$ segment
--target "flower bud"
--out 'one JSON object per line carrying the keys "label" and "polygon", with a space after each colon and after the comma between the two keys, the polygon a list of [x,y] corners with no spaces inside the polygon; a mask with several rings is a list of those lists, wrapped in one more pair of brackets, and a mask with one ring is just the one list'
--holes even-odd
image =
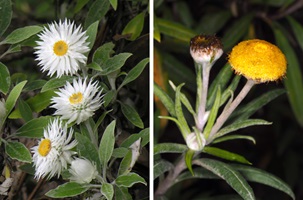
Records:
{"label": "flower bud", "polygon": [[98,173],[95,165],[90,162],[90,161],[86,159],[77,158],[71,162],[71,166],[69,170],[69,171],[72,175],[73,176],[69,179],[72,181],[74,181],[78,183],[89,183],[94,179],[95,179]]}
{"label": "flower bud", "polygon": [[196,63],[201,64],[208,63],[212,63],[218,59],[223,53],[222,47],[223,47],[222,43],[221,43],[220,39],[215,36],[205,35],[198,35],[191,39],[190,44],[190,51],[191,55]]}
{"label": "flower bud", "polygon": [[191,132],[193,133],[188,134],[186,137],[186,143],[189,148],[195,151],[201,151],[204,147],[206,143],[206,141],[203,134],[201,133]]}

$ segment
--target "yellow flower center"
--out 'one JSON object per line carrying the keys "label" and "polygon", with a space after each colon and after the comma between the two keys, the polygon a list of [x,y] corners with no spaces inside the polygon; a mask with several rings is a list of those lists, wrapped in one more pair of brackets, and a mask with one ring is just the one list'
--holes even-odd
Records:
{"label": "yellow flower center", "polygon": [[257,39],[254,39],[241,42],[233,48],[231,53],[229,56],[229,61],[232,67],[237,74],[244,75],[247,79],[251,79],[259,83],[270,81],[275,81],[284,77],[286,73],[287,63],[285,56],[278,47],[266,41]]}
{"label": "yellow flower center", "polygon": [[70,103],[73,104],[78,104],[82,102],[83,98],[83,96],[81,92],[76,93],[72,94],[69,98]]}
{"label": "yellow flower center", "polygon": [[53,47],[53,49],[54,53],[58,56],[63,56],[67,53],[68,49],[68,45],[65,41],[61,40],[57,42],[56,42]]}
{"label": "yellow flower center", "polygon": [[41,141],[39,146],[38,149],[39,154],[44,157],[47,156],[51,149],[51,141],[49,139],[45,139]]}

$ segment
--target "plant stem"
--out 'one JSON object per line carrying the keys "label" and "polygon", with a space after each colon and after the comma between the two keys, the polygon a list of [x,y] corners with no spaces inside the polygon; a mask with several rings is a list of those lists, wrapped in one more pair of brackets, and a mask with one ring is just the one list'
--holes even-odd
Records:
{"label": "plant stem", "polygon": [[241,102],[245,97],[253,86],[255,85],[255,81],[248,79],[246,83],[240,92],[234,100],[229,106],[227,109],[225,109],[217,119],[216,122],[213,127],[209,136],[207,143],[208,144],[212,141],[214,136],[219,130],[226,121],[231,114]]}
{"label": "plant stem", "polygon": [[[206,121],[208,120],[205,119],[206,108],[206,104],[208,92],[209,77],[210,71],[212,65],[210,64],[204,64],[206,65],[202,66],[202,77],[203,75],[202,83],[202,92],[200,98],[199,106],[198,111],[197,122],[196,127],[202,132]],[[198,95],[200,91],[201,93],[201,88],[198,87]],[[198,73],[197,76],[199,76]],[[199,84],[198,82],[196,83]],[[198,81],[198,79],[196,80]]]}
{"label": "plant stem", "polygon": [[163,181],[159,183],[158,187],[155,193],[155,196],[157,197],[163,196],[171,186],[172,186],[174,181],[178,176],[186,167],[186,165],[184,161],[184,156],[181,157],[181,158],[173,169],[169,173]]}
{"label": "plant stem", "polygon": [[89,120],[86,120],[84,123],[86,127],[89,134],[91,140],[94,145],[98,148],[98,141],[94,133],[93,128],[92,128],[90,123]]}

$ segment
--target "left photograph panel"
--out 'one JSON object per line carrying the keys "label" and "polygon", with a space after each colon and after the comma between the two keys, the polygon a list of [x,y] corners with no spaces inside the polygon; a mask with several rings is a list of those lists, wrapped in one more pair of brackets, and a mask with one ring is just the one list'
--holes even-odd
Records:
{"label": "left photograph panel", "polygon": [[1,172],[0,183],[0,199],[84,199],[88,200],[103,199],[135,199],[149,199],[149,118],[149,16],[149,1],[87,0],[68,1],[48,0],[39,2],[32,0],[2,0],[0,4],[0,94],[0,168]]}

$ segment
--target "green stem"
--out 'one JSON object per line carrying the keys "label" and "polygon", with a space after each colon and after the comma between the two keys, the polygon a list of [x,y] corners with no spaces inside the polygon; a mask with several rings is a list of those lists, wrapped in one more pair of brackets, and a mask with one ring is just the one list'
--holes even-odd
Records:
{"label": "green stem", "polygon": [[103,185],[95,184],[90,184],[88,185],[91,189],[92,187],[97,188],[101,188],[102,186]]}
{"label": "green stem", "polygon": [[105,183],[107,181],[103,179],[101,175],[100,177],[99,173],[96,178],[101,184]]}
{"label": "green stem", "polygon": [[93,128],[92,128],[90,123],[89,120],[86,120],[84,123],[88,131],[90,138],[92,142],[95,146],[96,147],[98,148],[98,141],[95,134],[94,133]]}

